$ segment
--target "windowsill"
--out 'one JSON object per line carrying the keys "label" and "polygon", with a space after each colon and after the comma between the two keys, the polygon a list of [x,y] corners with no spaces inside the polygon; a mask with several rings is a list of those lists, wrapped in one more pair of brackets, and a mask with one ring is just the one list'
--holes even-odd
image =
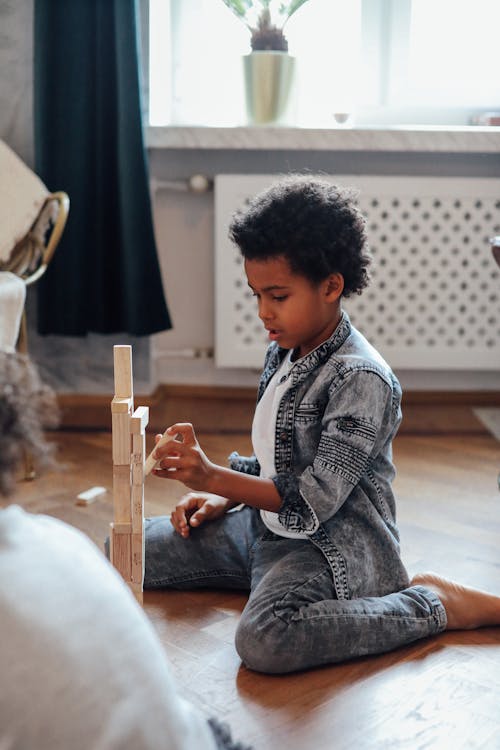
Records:
{"label": "windowsill", "polygon": [[225,127],[175,126],[153,127],[146,127],[146,146],[152,149],[208,149],[231,150],[299,150],[334,151],[445,152],[460,153],[500,153],[500,127],[462,126],[458,127],[442,126],[344,127],[318,129],[287,127]]}

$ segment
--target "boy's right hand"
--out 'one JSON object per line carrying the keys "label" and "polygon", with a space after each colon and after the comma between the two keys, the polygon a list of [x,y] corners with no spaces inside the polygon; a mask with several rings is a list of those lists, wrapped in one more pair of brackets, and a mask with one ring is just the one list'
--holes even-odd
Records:
{"label": "boy's right hand", "polygon": [[226,511],[235,504],[226,498],[210,493],[203,493],[191,492],[184,496],[179,502],[174,510],[171,514],[171,521],[174,528],[182,537],[187,538],[190,532],[190,526],[194,528],[197,527],[206,521],[211,521],[223,516]]}

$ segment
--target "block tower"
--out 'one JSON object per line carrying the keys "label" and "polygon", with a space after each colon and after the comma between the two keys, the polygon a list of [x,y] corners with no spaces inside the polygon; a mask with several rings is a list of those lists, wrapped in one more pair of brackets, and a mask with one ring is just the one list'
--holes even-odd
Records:
{"label": "block tower", "polygon": [[144,475],[145,453],[145,432],[149,417],[149,407],[139,407],[134,410],[132,363],[132,346],[114,346],[114,378],[115,394],[111,403],[112,423],[113,485],[113,520],[110,531],[110,560],[131,588],[138,601],[142,604],[144,575]]}

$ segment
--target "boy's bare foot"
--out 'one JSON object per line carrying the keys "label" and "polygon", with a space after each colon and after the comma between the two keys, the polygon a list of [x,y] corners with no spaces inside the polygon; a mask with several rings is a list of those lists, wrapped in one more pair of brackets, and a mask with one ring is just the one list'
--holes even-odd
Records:
{"label": "boy's bare foot", "polygon": [[434,573],[416,574],[412,579],[410,585],[419,585],[424,586],[436,593],[444,607],[447,615],[447,630],[473,629],[486,626],[500,625],[500,597],[480,590],[468,587],[442,577]]}

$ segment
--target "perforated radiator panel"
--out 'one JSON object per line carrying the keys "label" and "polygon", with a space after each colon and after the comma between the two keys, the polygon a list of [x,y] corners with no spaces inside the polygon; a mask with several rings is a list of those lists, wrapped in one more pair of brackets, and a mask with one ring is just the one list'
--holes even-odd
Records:
{"label": "perforated radiator panel", "polygon": [[[344,305],[353,323],[395,368],[456,369],[500,369],[500,274],[493,258],[488,241],[493,234],[500,234],[500,179],[387,177],[339,175],[325,178],[339,184],[353,186],[359,190],[359,206],[367,220],[369,244],[374,258],[371,284],[361,295],[346,299]],[[273,175],[218,175],[215,181],[215,242],[216,364],[220,367],[261,368],[268,342],[251,292],[248,288],[241,259],[227,235],[231,215],[254,195],[278,179]]]}

